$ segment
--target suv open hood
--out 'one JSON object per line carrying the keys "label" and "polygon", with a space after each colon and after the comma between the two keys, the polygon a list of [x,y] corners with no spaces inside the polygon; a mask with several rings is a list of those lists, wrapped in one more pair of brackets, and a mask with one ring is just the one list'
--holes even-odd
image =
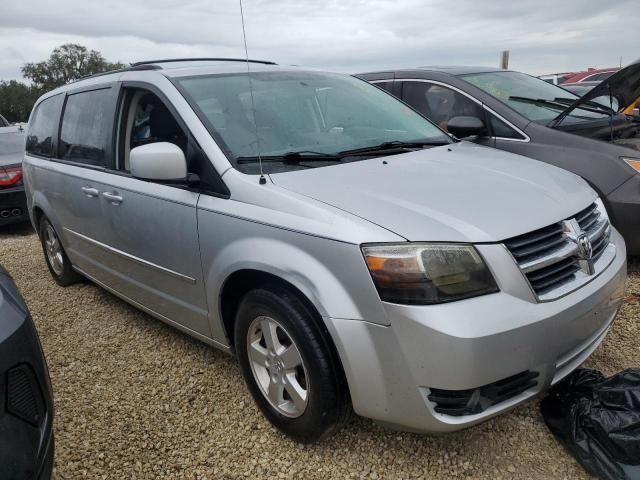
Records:
{"label": "suv open hood", "polygon": [[565,110],[553,121],[553,125],[559,125],[566,116],[570,114],[573,110],[598,97],[604,96],[608,96],[610,91],[614,98],[618,101],[618,112],[624,112],[633,107],[636,102],[640,99],[640,62],[632,64],[617,72],[607,79],[603,81],[577,100]]}
{"label": "suv open hood", "polygon": [[326,203],[383,227],[411,241],[486,242],[499,241],[543,227],[572,216],[592,203],[597,196],[584,180],[566,171],[528,158],[466,142],[397,155],[319,168],[314,168],[270,175],[275,185]]}

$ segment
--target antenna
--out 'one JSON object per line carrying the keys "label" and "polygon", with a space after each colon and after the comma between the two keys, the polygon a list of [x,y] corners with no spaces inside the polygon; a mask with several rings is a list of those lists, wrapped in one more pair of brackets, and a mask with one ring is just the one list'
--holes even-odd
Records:
{"label": "antenna", "polygon": [[259,183],[262,185],[266,184],[266,180],[264,176],[261,154],[259,133],[258,129],[252,83],[250,65],[246,38],[246,34],[243,10],[242,0],[239,0],[243,35],[247,73],[249,81],[249,86],[251,103],[257,146],[257,150],[260,174]]}

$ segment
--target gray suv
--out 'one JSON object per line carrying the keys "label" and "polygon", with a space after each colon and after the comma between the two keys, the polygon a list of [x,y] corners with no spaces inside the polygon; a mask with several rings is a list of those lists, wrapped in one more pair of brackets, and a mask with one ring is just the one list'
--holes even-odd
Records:
{"label": "gray suv", "polygon": [[29,123],[24,168],[29,211],[53,278],[64,287],[84,276],[146,312],[211,345],[237,355],[250,392],[267,419],[297,441],[316,441],[345,423],[351,412],[412,431],[448,432],[476,424],[544,391],[582,363],[604,339],[622,301],[626,276],[625,244],[611,225],[601,201],[584,180],[563,170],[512,154],[456,140],[386,92],[350,76],[270,64],[272,63],[208,60],[148,62],[73,83],[44,95],[36,104]]}

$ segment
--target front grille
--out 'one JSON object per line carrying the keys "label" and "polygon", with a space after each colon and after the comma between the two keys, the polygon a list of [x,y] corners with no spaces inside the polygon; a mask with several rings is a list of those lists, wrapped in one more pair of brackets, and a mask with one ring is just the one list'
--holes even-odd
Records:
{"label": "front grille", "polygon": [[448,390],[431,388],[428,399],[435,404],[434,409],[437,413],[454,416],[472,415],[481,413],[491,406],[498,404],[516,396],[537,385],[538,372],[525,371],[493,383],[475,389],[459,390]]}
{"label": "front grille", "polygon": [[[578,278],[584,271],[586,261],[576,240],[576,234],[583,232],[589,237],[592,249],[591,261],[593,265],[601,257],[610,242],[611,229],[608,219],[602,213],[598,204],[594,203],[571,218],[531,232],[506,240],[505,244],[520,267],[538,298],[546,300],[554,298],[556,292],[575,283],[579,283]],[[586,271],[587,276],[594,273]]]}
{"label": "front grille", "polygon": [[28,365],[20,365],[8,371],[7,380],[7,411],[23,420],[36,426],[40,425],[44,418],[45,410],[44,401],[33,370]]}

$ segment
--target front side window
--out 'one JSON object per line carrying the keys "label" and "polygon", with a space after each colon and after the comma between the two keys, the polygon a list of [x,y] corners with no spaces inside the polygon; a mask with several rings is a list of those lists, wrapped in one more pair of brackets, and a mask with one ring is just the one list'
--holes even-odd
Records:
{"label": "front side window", "polygon": [[[530,120],[548,124],[557,117],[568,107],[578,99],[576,95],[564,89],[546,82],[538,78],[517,72],[509,71],[497,71],[466,75],[462,75],[463,79],[481,89],[509,106]],[[589,107],[578,108],[572,111],[565,121],[579,122],[587,120],[601,119],[609,116],[610,112],[604,107],[590,105]]]}
{"label": "front side window", "polygon": [[[243,168],[257,156],[271,157],[297,153],[329,155],[338,155],[346,151],[371,147],[388,142],[416,142],[451,143],[449,137],[431,123],[393,97],[364,81],[345,75],[299,71],[293,72],[255,72],[250,77],[245,73],[179,78],[178,83],[184,95],[194,108],[204,118],[242,171],[255,174],[254,168]],[[281,163],[277,171],[284,169]],[[270,171],[267,163],[265,171]]]}
{"label": "front side window", "polygon": [[108,157],[114,122],[114,100],[111,88],[105,89],[95,90],[72,94],[68,96],[65,105],[60,136],[59,155],[61,159],[97,166],[108,166]]}
{"label": "front side window", "polygon": [[44,100],[36,107],[29,124],[26,145],[26,151],[31,154],[40,155],[48,157],[52,156],[54,152],[54,140],[57,134],[60,118],[60,114],[64,97],[63,95],[55,95]]}
{"label": "front side window", "polygon": [[386,80],[384,81],[372,82],[375,86],[384,90],[388,92],[389,93],[393,94],[394,81],[392,80]]}
{"label": "front side window", "polygon": [[403,100],[435,123],[444,130],[448,132],[448,123],[453,117],[466,116],[471,116],[484,120],[483,110],[481,105],[464,95],[449,88],[436,84],[426,82],[410,81],[404,81],[402,87],[402,96]]}
{"label": "front side window", "polygon": [[173,115],[159,97],[150,91],[139,89],[127,89],[125,108],[123,113],[124,129],[122,133],[121,152],[123,161],[119,167],[121,170],[130,171],[129,163],[131,150],[139,146],[152,143],[165,142],[172,143],[179,147],[185,154],[186,159],[188,157],[187,146],[187,136]]}
{"label": "front side window", "polygon": [[510,139],[523,139],[524,137],[508,125],[489,112],[485,112],[481,104],[461,93],[451,88],[429,82],[405,81],[402,87],[402,94],[403,100],[438,125],[444,130],[448,132],[448,123],[453,117],[462,116],[472,116],[488,122],[488,129],[492,136]]}

